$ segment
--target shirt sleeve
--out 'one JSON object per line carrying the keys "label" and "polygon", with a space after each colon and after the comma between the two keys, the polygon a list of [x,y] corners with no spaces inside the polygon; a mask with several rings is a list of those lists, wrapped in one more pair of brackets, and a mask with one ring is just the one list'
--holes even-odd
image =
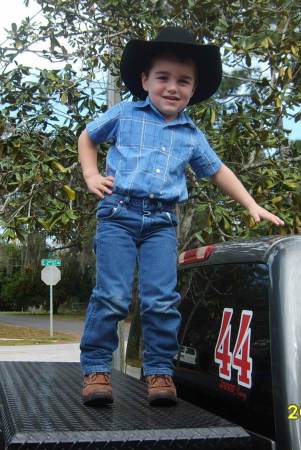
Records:
{"label": "shirt sleeve", "polygon": [[115,140],[118,131],[119,119],[121,111],[121,104],[119,103],[111,108],[91,122],[87,124],[86,129],[89,136],[95,144],[99,144],[103,142],[111,140]]}
{"label": "shirt sleeve", "polygon": [[193,170],[198,178],[209,177],[215,174],[221,168],[222,164],[221,160],[213,150],[206,139],[203,133],[198,129],[195,144],[192,156],[189,162]]}

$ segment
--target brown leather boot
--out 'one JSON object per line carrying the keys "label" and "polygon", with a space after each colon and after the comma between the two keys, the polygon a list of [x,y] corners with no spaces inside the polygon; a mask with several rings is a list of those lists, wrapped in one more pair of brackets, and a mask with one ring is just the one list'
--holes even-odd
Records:
{"label": "brown leather boot", "polygon": [[112,388],[111,381],[111,377],[109,373],[93,373],[83,377],[84,379],[82,393],[82,399],[84,404],[90,406],[99,405],[103,405],[113,403]]}
{"label": "brown leather boot", "polygon": [[150,405],[156,406],[167,405],[172,405],[177,403],[177,396],[176,389],[171,376],[163,374],[154,375],[146,376],[145,378],[148,390],[148,398]]}

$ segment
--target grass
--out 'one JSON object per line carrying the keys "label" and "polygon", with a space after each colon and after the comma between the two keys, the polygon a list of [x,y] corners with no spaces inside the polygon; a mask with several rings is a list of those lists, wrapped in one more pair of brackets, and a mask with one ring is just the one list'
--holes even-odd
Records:
{"label": "grass", "polygon": [[[14,311],[0,311],[0,316],[30,316],[34,317],[41,316],[48,316],[49,318],[49,312],[45,312],[39,313],[40,312],[34,313],[30,312]],[[63,319],[70,320],[76,319],[80,320],[85,318],[85,313],[62,313],[60,314],[54,314],[53,318],[54,317],[59,319]]]}
{"label": "grass", "polygon": [[49,330],[45,330],[41,329],[31,328],[16,326],[5,324],[0,324],[0,346],[23,345],[45,344],[58,343],[78,342],[78,337],[69,334],[59,333],[54,333],[53,339],[49,335]]}

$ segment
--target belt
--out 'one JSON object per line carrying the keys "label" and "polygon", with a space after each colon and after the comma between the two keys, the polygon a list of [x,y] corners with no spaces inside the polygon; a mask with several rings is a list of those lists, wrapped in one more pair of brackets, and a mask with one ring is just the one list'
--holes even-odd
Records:
{"label": "belt", "polygon": [[139,209],[148,210],[174,211],[176,206],[176,202],[170,202],[162,200],[145,197],[138,197],[122,194],[118,192],[114,191],[112,195],[115,195],[119,201],[130,206],[135,207]]}

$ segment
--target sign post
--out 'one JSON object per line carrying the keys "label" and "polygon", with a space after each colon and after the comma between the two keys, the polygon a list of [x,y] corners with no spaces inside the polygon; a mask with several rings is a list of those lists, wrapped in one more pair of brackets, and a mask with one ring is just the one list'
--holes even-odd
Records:
{"label": "sign post", "polygon": [[59,260],[42,260],[42,265],[45,265],[41,272],[41,278],[44,283],[49,286],[50,286],[50,337],[53,337],[53,285],[56,285],[61,279],[61,271],[58,269],[57,264],[43,264],[43,261],[61,261]]}
{"label": "sign post", "polygon": [[52,339],[53,335],[53,285],[50,285],[50,336]]}

